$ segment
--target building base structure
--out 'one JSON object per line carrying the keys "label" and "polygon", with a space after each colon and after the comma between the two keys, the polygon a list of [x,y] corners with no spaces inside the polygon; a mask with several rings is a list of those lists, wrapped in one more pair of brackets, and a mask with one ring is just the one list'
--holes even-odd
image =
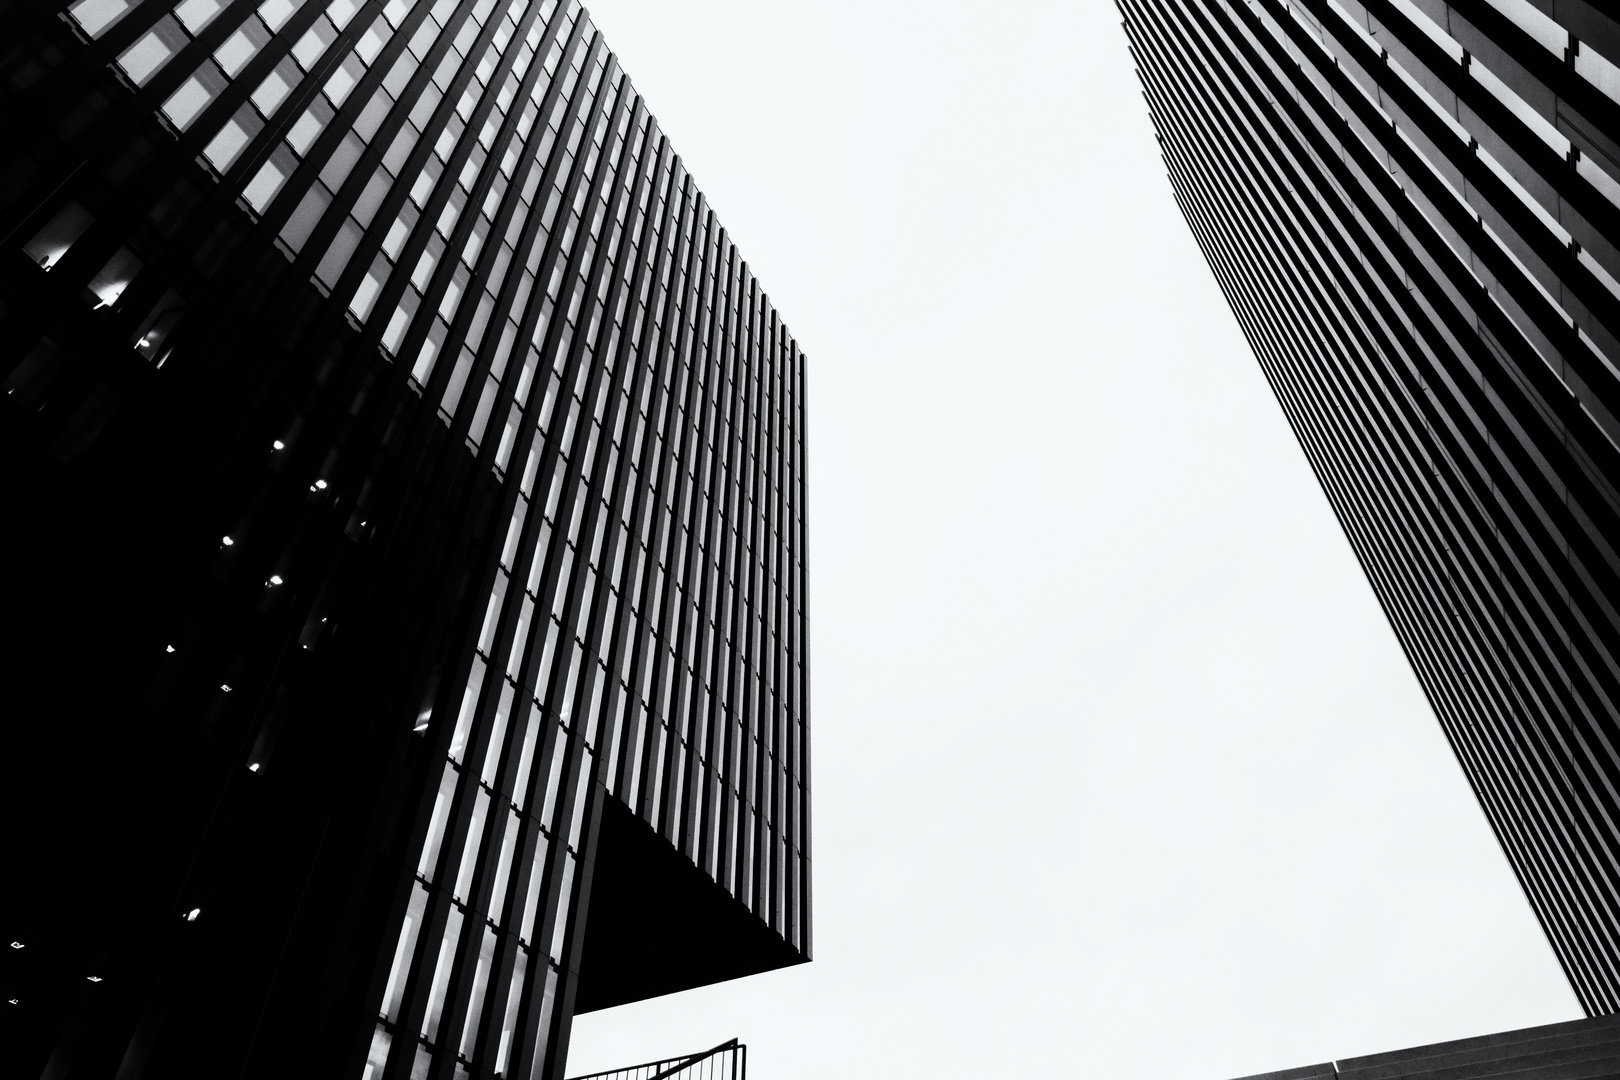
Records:
{"label": "building base structure", "polygon": [[569,1080],[747,1080],[747,1048],[735,1038],[708,1050],[673,1058],[573,1077]]}
{"label": "building base structure", "polygon": [[1240,1080],[1489,1080],[1610,1080],[1620,1076],[1620,1016],[1603,1016],[1518,1030],[1254,1075]]}

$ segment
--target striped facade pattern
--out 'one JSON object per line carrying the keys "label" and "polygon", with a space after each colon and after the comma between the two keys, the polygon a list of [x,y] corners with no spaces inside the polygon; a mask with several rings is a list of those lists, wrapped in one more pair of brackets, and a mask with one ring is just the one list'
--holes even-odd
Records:
{"label": "striped facade pattern", "polygon": [[1591,1015],[1620,1011],[1620,493],[1620,143],[1620,25],[1577,0],[1120,0],[1119,5],[1176,198],[1346,532],[1582,1004]]}
{"label": "striped facade pattern", "polygon": [[[298,492],[300,521],[333,537],[325,563],[308,552],[252,560],[298,529],[211,494],[227,533],[214,562],[286,595],[285,638],[260,651],[320,652],[346,611],[340,561],[361,562],[454,508],[462,484],[481,515],[460,548],[465,574],[423,579],[440,597],[414,663],[400,663],[397,723],[416,766],[400,827],[408,832],[365,993],[366,1029],[355,1031],[343,1074],[368,1079],[561,1076],[580,958],[597,799],[618,799],[806,959],[810,953],[804,421],[804,356],[582,7],[564,0],[84,0],[65,6],[47,1],[9,9],[1,223],[28,289],[84,304],[95,340],[72,343],[11,294],[4,327],[6,392],[62,460],[87,459],[118,434],[119,404],[197,384],[199,366],[222,363],[221,337],[257,326],[268,341],[292,324],[288,366],[314,382],[269,374],[252,407],[276,481]],[[277,769],[272,721],[243,714],[244,754],[232,766],[269,779]],[[266,663],[257,685],[251,655],[242,682],[272,700],[286,670]]]}

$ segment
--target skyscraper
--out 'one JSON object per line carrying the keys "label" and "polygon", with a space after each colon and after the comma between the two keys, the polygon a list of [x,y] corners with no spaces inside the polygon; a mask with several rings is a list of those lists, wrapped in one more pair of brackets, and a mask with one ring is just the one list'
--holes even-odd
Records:
{"label": "skyscraper", "polygon": [[5,835],[3,1069],[26,1077],[325,1076],[370,1080],[561,1076],[574,1014],[803,962],[811,951],[803,354],[589,19],[573,0],[49,0],[0,8],[0,362],[8,622],[0,819]]}
{"label": "skyscraper", "polygon": [[1620,1011],[1620,493],[1620,66],[1620,27],[1609,8],[1578,0],[1118,0],[1176,197],[1300,441],[1581,1003],[1591,1015]]}

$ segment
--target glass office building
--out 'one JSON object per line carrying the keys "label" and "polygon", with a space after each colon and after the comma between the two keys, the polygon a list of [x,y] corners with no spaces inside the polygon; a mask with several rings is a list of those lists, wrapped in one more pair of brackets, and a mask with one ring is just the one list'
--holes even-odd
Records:
{"label": "glass office building", "polygon": [[0,418],[11,622],[0,826],[6,833],[0,1020],[8,1069],[26,1077],[329,1076],[357,1080],[561,1076],[574,1014],[808,961],[811,953],[804,355],[582,8],[563,0],[15,0],[0,6]]}
{"label": "glass office building", "polygon": [[1118,0],[1176,198],[1325,490],[1580,1001],[1591,1015],[1620,1010],[1620,405],[1620,29],[1611,6],[1574,0]]}

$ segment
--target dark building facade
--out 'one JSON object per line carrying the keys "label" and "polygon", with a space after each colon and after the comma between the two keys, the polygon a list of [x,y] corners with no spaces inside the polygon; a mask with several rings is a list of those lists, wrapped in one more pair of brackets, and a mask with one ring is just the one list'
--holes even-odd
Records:
{"label": "dark building facade", "polygon": [[5,888],[0,890],[0,1074],[24,1077],[341,1077],[347,1080],[561,1077],[574,1014],[808,961],[811,954],[804,356],[583,9],[565,0],[7,0],[0,4],[0,411],[8,637],[0,792]]}
{"label": "dark building facade", "polygon": [[1327,494],[1580,1001],[1590,1015],[1620,1011],[1620,478],[1620,32],[1612,6],[1569,0],[1119,0],[1175,195]]}

